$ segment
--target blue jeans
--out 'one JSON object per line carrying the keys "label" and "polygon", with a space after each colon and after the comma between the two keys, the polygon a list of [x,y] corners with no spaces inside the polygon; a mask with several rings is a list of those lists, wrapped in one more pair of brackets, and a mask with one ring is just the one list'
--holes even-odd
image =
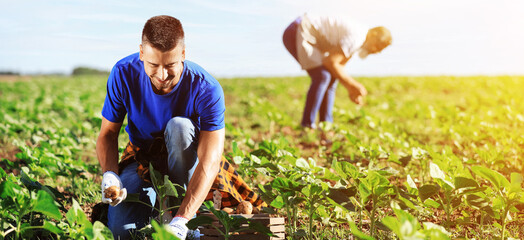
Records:
{"label": "blue jeans", "polygon": [[[169,176],[171,181],[180,185],[187,189],[188,184],[198,163],[197,152],[199,129],[190,119],[181,117],[174,117],[167,124],[164,132],[164,136],[168,153],[168,164]],[[108,226],[116,239],[130,239],[132,232],[147,225],[150,221],[157,214],[152,208],[141,203],[133,203],[125,201],[114,207],[109,206],[108,213]],[[156,201],[156,194],[151,184],[144,181],[136,174],[137,162],[127,166],[120,175],[123,187],[127,189],[128,194],[136,193],[140,193],[140,200],[150,205],[154,206]]]}
{"label": "blue jeans", "polygon": [[[332,110],[334,103],[337,84],[338,82],[324,66],[320,66],[312,69],[307,69],[307,72],[311,79],[311,84],[307,94],[306,102],[301,123],[301,125],[305,127],[316,128],[315,120],[317,112],[319,113],[319,121],[333,122]],[[288,26],[283,35],[283,41],[286,48],[293,57],[298,61],[296,37],[298,25],[299,25],[302,19],[298,18]]]}

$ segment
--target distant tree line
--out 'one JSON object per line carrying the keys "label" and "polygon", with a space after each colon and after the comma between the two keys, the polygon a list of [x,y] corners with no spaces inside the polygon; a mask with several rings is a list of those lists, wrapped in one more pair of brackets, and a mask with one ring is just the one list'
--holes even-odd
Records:
{"label": "distant tree line", "polygon": [[0,71],[0,75],[12,75],[17,76],[21,74],[19,72],[9,71]]}
{"label": "distant tree line", "polygon": [[110,73],[107,71],[101,70],[88,67],[86,67],[80,66],[82,67],[77,67],[73,69],[72,74],[73,76],[84,75],[107,75]]}

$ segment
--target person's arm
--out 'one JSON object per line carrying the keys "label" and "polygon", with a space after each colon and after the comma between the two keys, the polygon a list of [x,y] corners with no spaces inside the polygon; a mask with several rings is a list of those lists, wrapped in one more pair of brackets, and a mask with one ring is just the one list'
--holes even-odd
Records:
{"label": "person's arm", "polygon": [[104,117],[102,117],[102,123],[100,133],[97,140],[96,146],[96,150],[99,162],[103,173],[110,171],[118,173],[118,138],[120,130],[122,123],[114,123],[108,120]]}
{"label": "person's arm", "polygon": [[322,63],[334,77],[338,79],[341,83],[347,90],[349,94],[350,99],[357,104],[362,105],[364,102],[364,98],[367,94],[367,90],[362,84],[355,80],[349,75],[348,75],[344,69],[345,64],[347,63],[350,58],[346,57],[342,52],[334,52],[336,53],[331,53],[327,56],[323,58]]}
{"label": "person's arm", "polygon": [[208,194],[215,179],[219,171],[222,154],[223,153],[225,134],[225,128],[214,131],[200,131],[199,142],[197,153],[199,162],[188,185],[185,197],[176,215],[181,216],[185,218],[190,219],[194,216]]}

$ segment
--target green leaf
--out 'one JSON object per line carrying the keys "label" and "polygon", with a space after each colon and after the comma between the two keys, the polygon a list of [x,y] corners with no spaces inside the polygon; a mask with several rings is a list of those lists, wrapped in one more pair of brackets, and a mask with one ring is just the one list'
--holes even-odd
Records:
{"label": "green leaf", "polygon": [[502,228],[502,224],[501,226],[498,222],[494,222],[492,225],[502,230],[503,226]]}
{"label": "green leaf", "polygon": [[249,228],[256,231],[256,232],[269,236],[275,236],[271,231],[271,230],[262,224],[262,223],[254,221],[249,221]]}
{"label": "green leaf", "polygon": [[214,214],[223,225],[231,224],[230,218],[229,214],[224,211],[219,211],[215,210]]}
{"label": "green leaf", "polygon": [[31,190],[34,189],[41,189],[41,185],[42,186],[39,182],[35,181],[29,177],[26,171],[28,171],[30,170],[25,167],[24,166],[24,170],[20,172],[20,179],[21,181],[26,187],[27,188]]}
{"label": "green leaf", "polygon": [[36,228],[29,223],[25,222],[21,224],[20,228],[20,232],[24,240],[25,239],[29,239],[33,237],[34,237],[34,232],[35,234],[34,228]]}
{"label": "green leaf", "polygon": [[40,190],[39,190],[37,194],[37,199],[33,203],[33,211],[41,212],[42,213],[56,220],[60,220],[62,217],[59,210],[57,206],[55,205],[54,200],[46,191]]}
{"label": "green leaf", "polygon": [[[297,206],[297,205],[302,203],[306,201],[306,198],[302,197],[291,197],[290,200],[291,201],[287,204],[291,204],[293,206]],[[283,197],[286,198],[286,197],[287,196]]]}
{"label": "green leaf", "polygon": [[154,169],[154,168],[151,162],[149,164],[150,176],[151,180],[153,184],[153,185],[157,186],[161,185],[160,182],[162,181],[162,177],[160,173]]}
{"label": "green leaf", "polygon": [[0,168],[0,179],[2,179],[6,177],[7,175],[3,168]]}
{"label": "green leaf", "polygon": [[353,145],[355,145],[361,141],[355,136],[349,133],[346,133],[345,136],[351,143]]}
{"label": "green leaf", "polygon": [[291,180],[286,178],[278,177],[279,178],[275,178],[271,183],[271,186],[278,191],[282,192],[285,191],[295,191],[299,192],[305,186],[301,185],[295,181],[291,181]]}
{"label": "green leaf", "polygon": [[71,226],[73,226],[76,224],[83,226],[81,227],[86,229],[86,234],[90,231],[92,230],[92,226],[91,222],[87,219],[87,217],[80,206],[77,201],[73,198],[73,202],[71,207],[67,213],[66,214],[66,218]]}
{"label": "green leaf", "polygon": [[419,188],[419,196],[422,202],[431,197],[439,192],[440,188],[438,185],[428,184],[426,185],[424,185]]}
{"label": "green leaf", "polygon": [[436,240],[447,240],[452,239],[449,237],[450,233],[446,231],[444,227],[438,225],[430,222],[424,222],[423,225],[424,226],[424,230],[423,231],[426,237],[425,239]]}
{"label": "green leaf", "polygon": [[42,227],[47,230],[53,233],[58,234],[62,234],[63,232],[62,230],[58,228],[54,222],[50,222],[46,220],[44,220],[44,223]]}
{"label": "green leaf", "polygon": [[126,199],[123,201],[128,202],[141,202],[140,199],[140,193],[128,193]]}
{"label": "green leaf", "polygon": [[418,188],[416,184],[409,174],[407,176],[407,181],[406,179],[407,186],[408,186],[413,189],[418,189]]}
{"label": "green leaf", "polygon": [[454,181],[456,189],[469,188],[478,188],[479,186],[479,185],[474,179],[462,177],[455,177]]}
{"label": "green leaf", "polygon": [[169,180],[169,176],[168,175],[164,175],[164,185],[167,197],[168,196],[178,197],[178,192],[175,187],[173,183]]}
{"label": "green leaf", "polygon": [[199,226],[211,225],[215,221],[212,217],[203,215],[201,215],[192,219],[187,223],[187,227],[190,229],[195,229]]}
{"label": "green leaf", "polygon": [[363,240],[374,240],[376,239],[370,236],[365,234],[359,230],[355,224],[356,223],[351,222],[349,223],[350,225],[351,233],[353,234],[355,238]]}
{"label": "green leaf", "polygon": [[298,160],[297,158],[296,165],[298,167],[306,170],[310,169],[309,163],[304,159],[303,158],[299,158]]}
{"label": "green leaf", "polygon": [[152,221],[151,223],[155,231],[156,232],[152,234],[153,239],[158,240],[180,240],[180,239],[169,232],[166,228],[166,226],[162,226],[155,221]]}
{"label": "green leaf", "polygon": [[431,208],[439,209],[441,206],[442,205],[438,202],[430,198],[429,198],[424,201],[424,203],[425,205]]}
{"label": "green leaf", "polygon": [[346,180],[350,180],[350,178],[357,179],[361,175],[357,167],[350,163],[345,161],[339,162],[338,161],[334,160],[332,166],[337,173],[343,178]]}
{"label": "green leaf", "polygon": [[238,165],[242,164],[242,163],[244,159],[243,157],[239,156],[234,156],[232,159],[234,163]]}
{"label": "green leaf", "polygon": [[281,195],[278,195],[270,204],[270,206],[277,208],[279,208],[279,209],[283,207],[284,207],[285,204],[283,199]]}
{"label": "green leaf", "polygon": [[212,201],[205,201],[204,204],[205,207],[215,215],[217,214],[214,214],[218,211],[214,208],[214,205]]}
{"label": "green leaf", "polygon": [[470,206],[476,209],[481,209],[485,207],[489,206],[489,202],[485,199],[476,195],[472,194],[466,196],[466,203]]}
{"label": "green leaf", "polygon": [[482,166],[474,166],[471,168],[473,172],[482,177],[490,181],[498,190],[502,190],[504,188],[509,189],[510,187],[510,183],[503,175],[496,171],[487,168]]}
{"label": "green leaf", "polygon": [[371,196],[372,192],[372,191],[368,186],[365,181],[363,181],[359,183],[358,188],[360,195],[361,198],[363,203],[367,203],[369,196]]}
{"label": "green leaf", "polygon": [[302,239],[302,238],[307,236],[307,232],[303,229],[301,229],[297,230],[297,231],[293,233],[294,237],[293,239]]}
{"label": "green leaf", "polygon": [[522,184],[524,180],[522,175],[514,172],[512,173],[511,174],[511,192],[520,193],[522,192]]}
{"label": "green leaf", "polygon": [[398,204],[402,205],[402,208],[406,208],[406,207],[411,209],[415,209],[415,205],[408,199],[402,196],[402,194],[398,194],[396,197],[396,199],[398,202]]}
{"label": "green leaf", "polygon": [[354,187],[348,188],[332,188],[329,190],[328,197],[329,198],[342,207],[343,207],[348,210],[353,210],[355,205],[351,204],[350,198],[356,196],[357,192],[357,188],[353,186]]}
{"label": "green leaf", "polygon": [[204,204],[207,209],[212,212],[213,215],[215,215],[221,223],[225,226],[229,224],[230,224],[230,220],[229,215],[225,212],[220,210],[220,211],[215,209],[212,201],[208,201],[204,202]]}
{"label": "green leaf", "polygon": [[99,221],[96,221],[93,225],[93,235],[95,240],[110,240],[114,239],[113,235],[110,229],[104,225],[104,224]]}
{"label": "green leaf", "polygon": [[382,223],[386,226],[392,231],[396,233],[398,236],[398,232],[400,232],[400,224],[397,218],[391,216],[387,216],[382,219]]}
{"label": "green leaf", "polygon": [[244,156],[243,152],[242,151],[238,146],[237,142],[235,141],[233,141],[232,144],[232,152],[233,156],[238,157],[236,156],[243,158]]}
{"label": "green leaf", "polygon": [[366,178],[369,182],[373,190],[377,189],[380,186],[388,186],[389,184],[389,182],[385,177],[378,173],[374,171],[370,171],[368,174],[368,176]]}
{"label": "green leaf", "polygon": [[399,159],[399,161],[403,167],[406,167],[409,162],[411,161],[412,157],[411,155],[406,155],[408,156],[404,156]]}
{"label": "green leaf", "polygon": [[445,174],[439,167],[439,166],[433,163],[430,163],[430,167],[429,165],[430,171],[430,175],[432,178],[445,180],[446,179],[446,175]]}
{"label": "green leaf", "polygon": [[4,199],[10,198],[9,199],[13,198],[17,195],[18,194],[16,193],[21,191],[21,187],[18,185],[8,180],[1,182],[0,185],[0,196],[3,200]]}

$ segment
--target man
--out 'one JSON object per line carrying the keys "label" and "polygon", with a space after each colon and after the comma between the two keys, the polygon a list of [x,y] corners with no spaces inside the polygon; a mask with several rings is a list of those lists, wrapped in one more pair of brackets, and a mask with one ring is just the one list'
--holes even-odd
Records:
{"label": "man", "polygon": [[[181,239],[185,239],[188,230],[186,224],[195,214],[208,195],[219,171],[225,138],[224,121],[225,108],[223,91],[218,82],[200,66],[185,59],[184,31],[179,20],[169,16],[157,16],[148,20],[143,28],[140,52],[121,59],[113,68],[107,82],[107,93],[102,112],[102,124],[96,147],[98,158],[103,172],[102,189],[102,201],[111,205],[108,210],[108,226],[117,238],[130,238],[130,230],[139,229],[147,224],[154,213],[151,208],[139,203],[125,202],[126,194],[139,193],[143,196],[151,185],[148,180],[148,163],[164,163],[165,168],[156,169],[166,172],[172,181],[186,188],[186,194],[177,213],[169,224],[171,232]],[[126,113],[128,118],[126,130],[129,135],[130,142],[119,165],[118,160],[118,136]],[[104,190],[115,185],[123,193],[113,200],[106,196]],[[153,160],[155,153],[158,160]]]}
{"label": "man", "polygon": [[362,84],[355,80],[344,71],[344,67],[354,54],[358,53],[360,58],[364,58],[369,54],[379,53],[386,47],[391,44],[391,34],[385,27],[376,27],[368,30],[344,18],[327,16],[319,16],[304,14],[288,26],[283,35],[283,42],[287,49],[311,78],[312,82],[308,91],[306,103],[301,123],[304,128],[316,128],[315,120],[317,112],[319,112],[319,121],[324,122],[333,122],[332,109],[334,103],[337,81],[338,79],[348,91],[350,99],[357,104],[362,105],[367,94],[367,90]]}

